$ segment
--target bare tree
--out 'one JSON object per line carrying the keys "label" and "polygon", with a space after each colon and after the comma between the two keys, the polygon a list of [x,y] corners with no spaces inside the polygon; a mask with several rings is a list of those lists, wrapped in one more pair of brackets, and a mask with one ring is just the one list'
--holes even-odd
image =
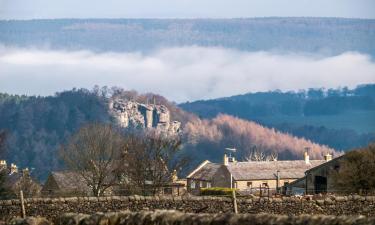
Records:
{"label": "bare tree", "polygon": [[13,188],[13,191],[18,198],[19,196],[20,190],[22,190],[25,197],[35,197],[39,195],[41,190],[41,186],[36,183],[30,175],[28,169],[24,169],[20,178]]}
{"label": "bare tree", "polygon": [[128,162],[123,170],[126,178],[126,186],[136,193],[145,194],[157,194],[161,189],[172,182],[173,175],[176,171],[179,172],[188,161],[188,158],[179,154],[180,152],[181,140],[177,137],[168,137],[156,132],[149,132],[142,135],[143,136],[131,135],[127,136],[124,150],[123,161]]}
{"label": "bare tree", "polygon": [[277,161],[278,157],[278,153],[273,151],[274,152],[269,153],[266,158],[266,161]]}
{"label": "bare tree", "polygon": [[4,130],[0,130],[0,157],[2,157],[2,155],[3,155],[5,151],[5,147],[6,137],[7,136],[5,131]]}
{"label": "bare tree", "polygon": [[121,133],[109,125],[94,123],[83,127],[70,139],[67,145],[62,147],[60,152],[63,160],[68,168],[76,173],[83,178],[92,191],[95,196],[103,195],[104,191],[118,183],[118,179],[119,157],[124,145]]}
{"label": "bare tree", "polygon": [[278,157],[278,154],[275,152],[271,152],[270,154],[266,154],[266,153],[255,146],[254,146],[247,151],[245,153],[244,159],[247,161],[276,161]]}
{"label": "bare tree", "polygon": [[[7,177],[7,168],[1,168],[0,166],[0,199],[3,198],[5,198],[9,190],[5,187],[5,185]],[[6,132],[4,131],[0,131],[0,157],[2,156],[5,150]]]}

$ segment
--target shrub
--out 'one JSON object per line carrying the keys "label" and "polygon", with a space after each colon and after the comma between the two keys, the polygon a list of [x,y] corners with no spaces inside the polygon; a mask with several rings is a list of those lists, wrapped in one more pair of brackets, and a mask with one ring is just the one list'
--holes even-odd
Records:
{"label": "shrub", "polygon": [[214,187],[216,188],[202,188],[201,191],[201,195],[205,195],[206,196],[210,195],[223,196],[231,196],[233,190],[235,191],[238,189],[228,188]]}

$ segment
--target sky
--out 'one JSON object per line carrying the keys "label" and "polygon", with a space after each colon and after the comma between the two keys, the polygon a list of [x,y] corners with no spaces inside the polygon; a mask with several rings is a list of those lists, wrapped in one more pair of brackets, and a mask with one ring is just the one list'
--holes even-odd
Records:
{"label": "sky", "polygon": [[[117,86],[142,92],[151,92],[163,95],[172,101],[181,102],[222,97],[258,91],[268,91],[278,89],[285,91],[312,88],[336,88],[346,86],[353,88],[357,85],[367,83],[375,83],[375,62],[370,56],[354,52],[348,52],[334,56],[315,56],[298,53],[282,54],[261,51],[253,52],[241,51],[222,48],[189,46],[174,48],[163,48],[152,53],[127,52],[113,53],[109,52],[95,53],[88,50],[76,51],[44,49],[36,49],[31,46],[20,48],[0,45],[0,91],[12,94],[43,95],[52,95],[57,92],[81,87],[90,89],[96,85]],[[0,0],[0,19],[75,18],[226,18],[279,16],[284,17],[334,17],[357,18],[375,18],[375,0],[225,0],[139,0],[135,1],[119,0]]]}
{"label": "sky", "polygon": [[375,18],[375,0],[104,0],[0,0],[0,19],[24,19],[47,18],[204,18],[263,17],[275,16],[288,17],[334,17],[357,18]]}
{"label": "sky", "polygon": [[323,87],[328,88],[334,88],[347,86],[352,88],[360,84],[375,83],[375,64],[369,56],[358,53],[350,52],[335,56],[323,57],[295,54],[278,54],[267,52],[248,52],[219,48],[191,47],[167,48],[148,54],[130,52],[116,53],[95,53],[88,51],[65,51],[30,49],[16,49],[8,47],[0,48],[0,91],[14,94],[41,95],[52,95],[57,91],[69,90],[75,87],[92,89],[96,85],[117,86],[129,90],[136,90],[141,93],[150,92],[160,94],[176,102],[181,102],[222,97],[250,92],[274,90],[279,89],[284,91]]}

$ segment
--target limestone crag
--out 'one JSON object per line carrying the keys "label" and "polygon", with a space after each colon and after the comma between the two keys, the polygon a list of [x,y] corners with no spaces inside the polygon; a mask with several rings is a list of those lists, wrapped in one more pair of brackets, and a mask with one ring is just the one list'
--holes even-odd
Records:
{"label": "limestone crag", "polygon": [[170,121],[170,112],[167,107],[163,105],[151,104],[144,104],[133,101],[125,100],[121,99],[117,99],[112,101],[109,106],[112,114],[117,120],[118,124],[122,127],[127,128],[154,128],[159,131],[164,132],[168,134],[178,134],[180,130],[181,123],[177,121]]}

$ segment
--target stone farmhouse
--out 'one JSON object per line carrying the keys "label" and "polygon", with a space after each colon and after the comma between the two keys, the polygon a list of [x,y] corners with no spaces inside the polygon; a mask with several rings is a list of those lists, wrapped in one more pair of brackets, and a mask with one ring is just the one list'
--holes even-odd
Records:
{"label": "stone farmhouse", "polygon": [[235,188],[243,192],[248,192],[259,191],[263,189],[272,189],[275,191],[281,191],[283,187],[305,176],[305,172],[326,162],[326,160],[310,160],[307,152],[304,152],[304,160],[270,161],[252,161],[240,162],[236,161],[234,157],[229,157],[224,153],[223,163],[214,163],[207,160],[200,165],[187,176],[187,188],[190,193],[198,194],[201,188],[220,187]]}
{"label": "stone farmhouse", "polygon": [[331,193],[337,191],[333,181],[332,172],[339,170],[341,163],[345,156],[343,155],[333,159],[330,155],[325,155],[325,163],[319,165],[306,171],[304,176],[297,180],[291,183],[287,187],[287,193],[291,194],[300,193],[302,192],[308,194]]}

